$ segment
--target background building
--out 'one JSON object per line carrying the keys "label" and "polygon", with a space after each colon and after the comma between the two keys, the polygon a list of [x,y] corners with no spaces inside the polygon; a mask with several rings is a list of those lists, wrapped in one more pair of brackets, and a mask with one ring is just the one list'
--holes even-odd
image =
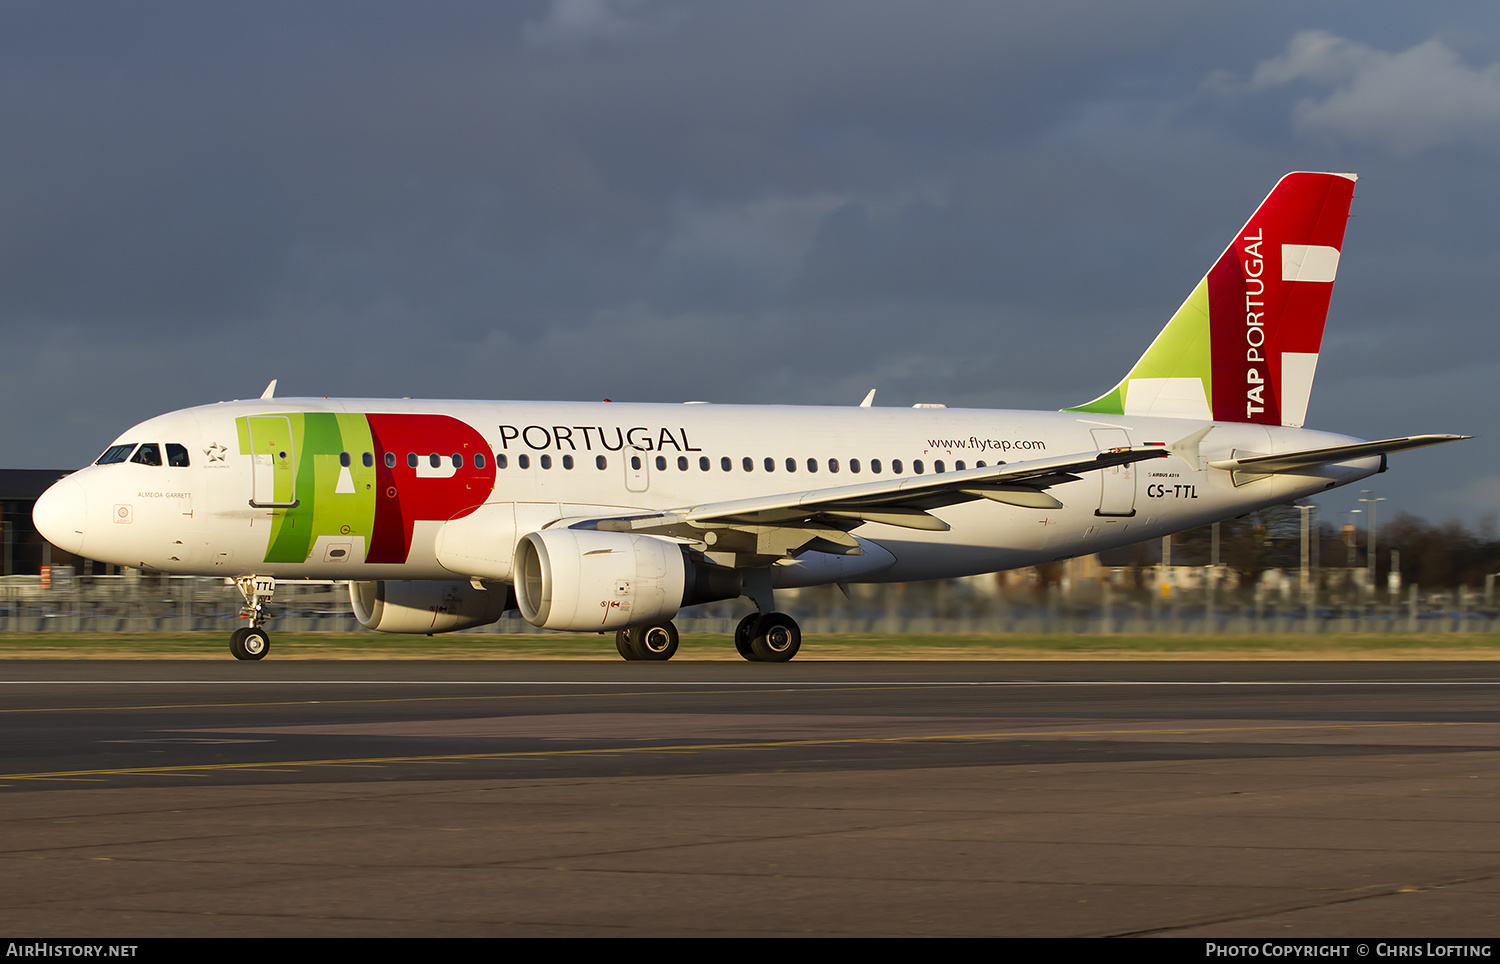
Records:
{"label": "background building", "polygon": [[31,469],[0,469],[0,575],[26,574],[37,575],[43,566],[72,565],[81,573],[103,572],[103,565],[82,559],[47,543],[35,529],[32,520],[32,510],[38,498],[51,484],[73,470]]}

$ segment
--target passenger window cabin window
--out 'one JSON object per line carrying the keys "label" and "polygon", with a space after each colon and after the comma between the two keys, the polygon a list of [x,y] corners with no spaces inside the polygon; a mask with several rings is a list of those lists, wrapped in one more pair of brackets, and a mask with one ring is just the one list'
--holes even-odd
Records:
{"label": "passenger window cabin window", "polygon": [[434,452],[429,454],[429,463],[432,468],[440,468],[442,460],[440,455]]}
{"label": "passenger window cabin window", "polygon": [[188,452],[185,446],[175,443],[166,443],[167,464],[171,467],[189,467],[190,463]]}
{"label": "passenger window cabin window", "polygon": [[976,461],[976,468],[982,468],[986,466],[986,463],[982,460]]}
{"label": "passenger window cabin window", "polygon": [[809,458],[807,461],[807,470],[811,473],[816,473],[818,470],[817,460],[814,458]]}
{"label": "passenger window cabin window", "polygon": [[349,452],[341,452],[339,456],[340,465],[345,468],[351,467],[351,458]]}
{"label": "passenger window cabin window", "polygon": [[96,461],[95,465],[114,464],[126,461],[135,447],[136,443],[128,443],[109,447]]}
{"label": "passenger window cabin window", "polygon": [[474,457],[474,466],[479,469],[484,469],[486,466],[486,457],[481,453],[476,453]]}
{"label": "passenger window cabin window", "polygon": [[525,454],[519,454],[517,460],[518,469],[529,469],[530,461],[529,456]]}
{"label": "passenger window cabin window", "polygon": [[849,459],[849,471],[854,474],[859,474],[861,470],[860,461],[857,459]]}
{"label": "passenger window cabin window", "polygon": [[711,467],[711,463],[708,457],[699,457],[699,465],[700,471],[708,472]]}
{"label": "passenger window cabin window", "polygon": [[922,460],[913,460],[913,470],[915,474],[924,474],[924,464]]}
{"label": "passenger window cabin window", "polygon": [[880,459],[872,459],[870,462],[870,468],[872,473],[877,475],[882,473],[882,464]]}
{"label": "passenger window cabin window", "polygon": [[508,464],[508,458],[504,453],[496,455],[496,461],[497,469],[506,469]]}
{"label": "passenger window cabin window", "polygon": [[770,457],[766,457],[764,460],[764,470],[769,473],[775,471],[775,463],[774,459]]}
{"label": "passenger window cabin window", "polygon": [[459,453],[454,453],[451,457],[451,463],[454,468],[460,468],[464,467],[464,456]]}
{"label": "passenger window cabin window", "polygon": [[966,467],[964,461],[960,460],[955,462],[955,471],[964,471]]}
{"label": "passenger window cabin window", "polygon": [[721,457],[721,470],[727,472],[732,471],[732,463],[729,457]]}
{"label": "passenger window cabin window", "polygon": [[418,464],[418,456],[414,453],[409,453],[407,457],[407,463],[409,467],[416,468]]}
{"label": "passenger window cabin window", "polygon": [[155,443],[145,443],[140,446],[130,460],[131,463],[158,467],[162,464],[159,446]]}
{"label": "passenger window cabin window", "polygon": [[392,468],[396,466],[396,455],[392,452],[387,452],[384,456],[384,462],[387,468]]}
{"label": "passenger window cabin window", "polygon": [[597,469],[600,470],[605,470],[607,467],[607,461],[606,457],[602,455],[598,455],[595,460]]}
{"label": "passenger window cabin window", "polygon": [[835,474],[839,472],[839,461],[835,458],[830,458],[828,461],[828,467],[830,472]]}
{"label": "passenger window cabin window", "polygon": [[936,460],[934,463],[934,471],[940,474],[945,471],[945,464],[943,460]]}
{"label": "passenger window cabin window", "polygon": [[898,475],[903,473],[903,462],[899,459],[892,460],[892,469],[893,473]]}
{"label": "passenger window cabin window", "polygon": [[571,470],[574,466],[574,458],[570,455],[564,455],[562,459],[563,467],[566,470]]}
{"label": "passenger window cabin window", "polygon": [[657,470],[662,471],[666,470],[667,464],[665,457],[661,456],[657,456],[655,459],[655,463]]}
{"label": "passenger window cabin window", "polygon": [[742,460],[742,467],[745,472],[749,472],[753,471],[754,464],[752,459],[749,457],[744,457]]}
{"label": "passenger window cabin window", "polygon": [[683,456],[679,456],[677,459],[677,466],[680,471],[687,471],[689,467],[689,463],[687,457]]}
{"label": "passenger window cabin window", "polygon": [[642,466],[642,460],[637,454],[630,457],[630,463],[632,470],[639,471]]}
{"label": "passenger window cabin window", "polygon": [[374,463],[373,453],[369,452],[364,452],[362,455],[362,465],[367,468],[373,467]]}
{"label": "passenger window cabin window", "polygon": [[539,458],[540,467],[545,470],[550,470],[552,466],[552,461],[551,456],[547,454],[543,454]]}
{"label": "passenger window cabin window", "polygon": [[793,474],[796,470],[796,460],[790,457],[786,459],[786,471]]}

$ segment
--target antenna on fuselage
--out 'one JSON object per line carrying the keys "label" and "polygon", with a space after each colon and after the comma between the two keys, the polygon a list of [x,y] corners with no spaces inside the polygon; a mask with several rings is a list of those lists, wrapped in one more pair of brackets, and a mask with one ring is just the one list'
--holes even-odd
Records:
{"label": "antenna on fuselage", "polygon": [[872,388],[864,398],[858,407],[871,408],[876,393],[876,389]]}
{"label": "antenna on fuselage", "polygon": [[268,384],[266,388],[260,396],[261,399],[273,399],[278,380],[273,378]]}

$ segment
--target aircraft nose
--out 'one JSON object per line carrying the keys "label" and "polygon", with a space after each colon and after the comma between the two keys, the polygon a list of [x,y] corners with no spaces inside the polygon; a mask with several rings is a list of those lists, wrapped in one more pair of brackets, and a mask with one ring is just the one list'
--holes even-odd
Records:
{"label": "aircraft nose", "polygon": [[36,530],[54,545],[70,553],[81,554],[84,538],[87,511],[87,498],[83,486],[71,478],[65,478],[55,483],[42,494],[35,504],[33,512],[33,520]]}

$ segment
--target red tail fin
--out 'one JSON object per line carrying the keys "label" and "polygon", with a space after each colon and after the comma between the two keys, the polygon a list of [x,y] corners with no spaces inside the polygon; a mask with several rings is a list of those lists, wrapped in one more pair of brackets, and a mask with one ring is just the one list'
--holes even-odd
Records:
{"label": "red tail fin", "polygon": [[1111,392],[1071,411],[1191,418],[1301,426],[1304,421],[1355,181],[1353,174],[1292,173],[1281,180],[1125,378]]}
{"label": "red tail fin", "polygon": [[1304,422],[1354,187],[1353,175],[1294,173],[1283,178],[1209,273],[1207,278],[1212,336],[1213,416],[1220,420],[1301,426]]}

